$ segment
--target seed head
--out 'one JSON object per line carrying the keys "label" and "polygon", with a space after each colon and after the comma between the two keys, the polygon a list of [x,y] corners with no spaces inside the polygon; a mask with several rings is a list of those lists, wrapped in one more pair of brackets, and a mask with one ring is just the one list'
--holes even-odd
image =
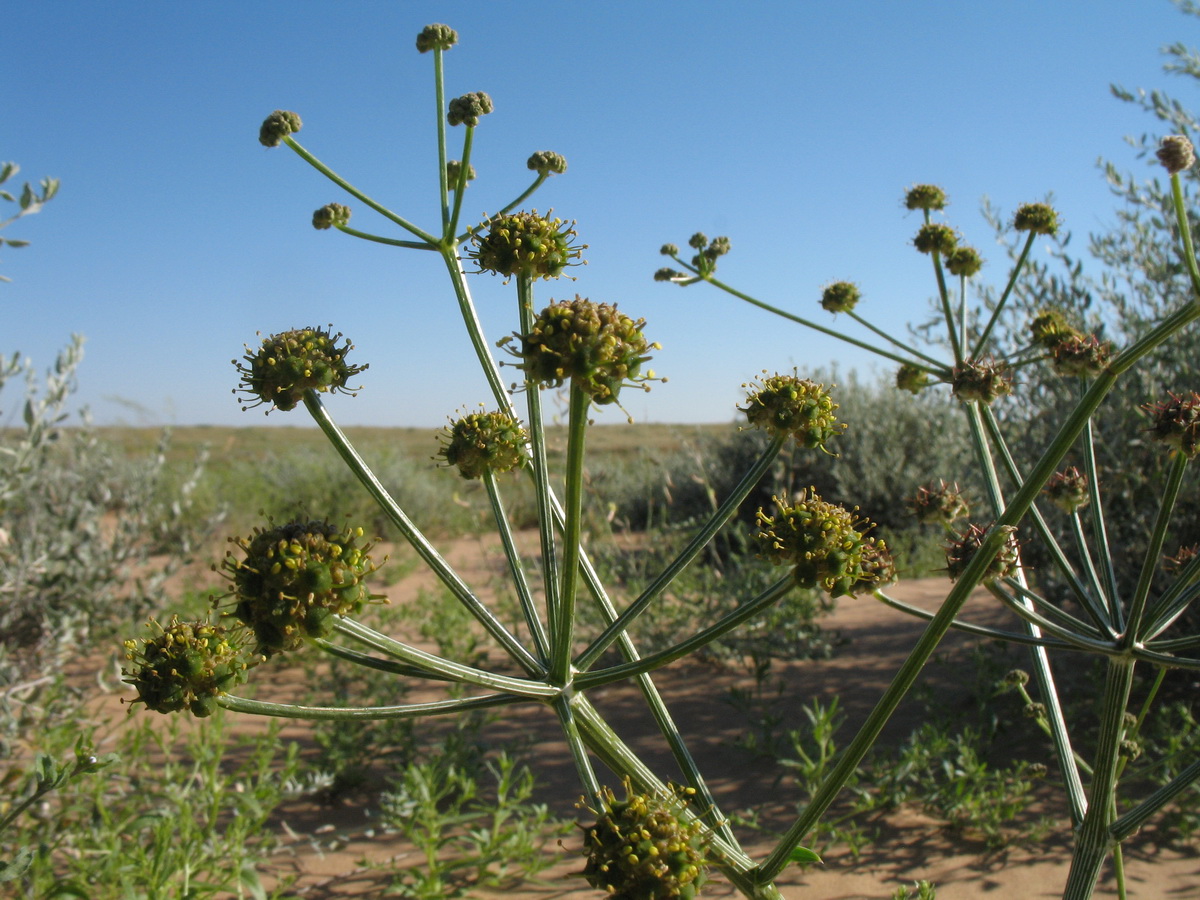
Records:
{"label": "seed head", "polygon": [[944,209],[947,203],[947,196],[940,187],[928,184],[918,184],[909,189],[905,196],[905,205],[908,210],[915,210],[919,209],[928,211]]}
{"label": "seed head", "polygon": [[951,227],[941,223],[927,223],[920,228],[913,241],[915,248],[923,254],[930,254],[936,252],[945,257],[953,253],[957,246],[957,235]]}
{"label": "seed head", "polygon": [[907,391],[915,395],[934,382],[925,370],[914,364],[903,363],[897,371],[896,382],[897,388]]}
{"label": "seed head", "polygon": [[759,555],[778,565],[792,565],[794,578],[800,587],[825,589],[834,597],[852,594],[874,586],[876,568],[879,564],[878,547],[868,542],[865,533],[874,525],[855,515],[856,511],[824,501],[813,491],[801,492],[791,506],[776,499],[777,513],[768,517],[761,508],[757,514],[759,530],[754,536],[758,543]]}
{"label": "seed head", "polygon": [[1180,546],[1173,557],[1164,557],[1164,567],[1168,574],[1178,575],[1185,565],[1191,562],[1196,556],[1200,555],[1200,544],[1195,544],[1188,546]]}
{"label": "seed head", "polygon": [[848,312],[853,310],[861,298],[860,289],[854,284],[849,282],[841,281],[829,285],[824,288],[820,302],[823,309],[833,313]]}
{"label": "seed head", "polygon": [[1052,350],[1052,362],[1054,369],[1062,376],[1093,377],[1101,373],[1107,365],[1112,353],[1112,344],[1106,341],[1102,342],[1094,335],[1071,335],[1055,344]]}
{"label": "seed head", "polygon": [[1010,393],[1012,388],[1007,366],[1002,362],[966,360],[953,369],[951,385],[954,396],[962,402],[980,402],[986,405],[991,403],[999,397]]}
{"label": "seed head", "polygon": [[1034,344],[1052,351],[1058,344],[1070,338],[1079,336],[1080,332],[1070,325],[1064,315],[1057,310],[1050,309],[1040,312],[1032,321],[1030,325],[1031,338]]}
{"label": "seed head", "polygon": [[347,380],[369,367],[346,364],[345,356],[354,346],[348,342],[340,348],[335,345],[342,336],[314,327],[282,332],[264,339],[258,351],[252,353],[248,345],[243,359],[248,365],[232,360],[241,375],[241,387],[233,390],[253,396],[257,401],[244,406],[243,410],[266,404],[284,411],[292,410],[303,398],[306,391],[354,393],[357,389],[346,388]]}
{"label": "seed head", "polygon": [[1186,455],[1190,459],[1194,459],[1200,449],[1200,393],[1193,392],[1189,394],[1180,395],[1170,394],[1167,401],[1146,405],[1141,408],[1151,415],[1153,422],[1150,430],[1153,438]]}
{"label": "seed head", "polygon": [[567,169],[567,162],[563,156],[551,151],[539,151],[532,154],[527,161],[527,168],[540,174],[563,174]]}
{"label": "seed head", "polygon": [[1074,466],[1055,474],[1047,481],[1043,491],[1048,500],[1065,513],[1071,514],[1085,506],[1090,502],[1087,477]]}
{"label": "seed head", "polygon": [[538,315],[529,334],[512,336],[499,342],[505,346],[514,338],[520,338],[521,351],[511,351],[522,360],[515,364],[523,370],[528,381],[539,386],[556,388],[569,381],[589,394],[597,405],[616,403],[621,388],[630,384],[649,389],[645,382],[655,377],[651,370],[642,375],[642,365],[650,359],[648,350],[661,348],[660,344],[647,342],[643,333],[644,319],[634,320],[620,313],[615,305],[599,304],[578,296],[572,301],[554,301]]}
{"label": "seed head", "polygon": [[527,275],[535,280],[560,277],[568,266],[579,265],[582,252],[587,246],[573,243],[578,234],[573,227],[575,223],[540,215],[535,210],[502,215],[489,223],[485,234],[481,229],[473,235],[474,246],[468,254],[481,270],[508,277],[517,274]]}
{"label": "seed head", "polygon": [[300,648],[308,638],[325,637],[333,631],[335,615],[357,614],[370,599],[383,599],[370,593],[365,580],[377,569],[368,555],[374,544],[363,539],[363,528],[338,527],[328,521],[293,521],[281,526],[256,527],[250,537],[229,539],[243,552],[240,559],[228,550],[221,566],[232,585],[231,596],[236,617],[252,630],[258,642],[257,652],[267,655]]}
{"label": "seed head", "polygon": [[525,448],[528,436],[520,423],[504,412],[471,413],[455,420],[439,435],[443,443],[438,455],[449,465],[457,467],[463,478],[474,479],[482,477],[486,471],[503,473],[522,466],[527,458]]}
{"label": "seed head", "polygon": [[925,524],[940,524],[948,526],[955,521],[969,515],[969,506],[957,484],[949,484],[940,479],[936,484],[932,483],[919,487],[917,493],[908,503],[918,521]]}
{"label": "seed head", "polygon": [[[448,160],[446,164],[447,179],[447,183],[450,190],[455,190],[461,173],[461,161],[457,160]],[[474,165],[468,164],[466,182],[476,179],[476,171]]]}
{"label": "seed head", "polygon": [[1011,669],[1005,676],[1003,680],[1003,684],[1010,687],[1023,686],[1027,685],[1030,679],[1029,673],[1021,669]]}
{"label": "seed head", "polygon": [[783,433],[791,435],[798,445],[807,448],[819,448],[824,450],[826,441],[842,434],[847,426],[837,420],[836,412],[839,407],[822,385],[807,379],[802,379],[794,372],[790,375],[775,374],[767,376],[765,369],[761,381],[742,385],[748,391],[747,406],[738,409],[746,414],[749,424],[764,430],[773,437]]}
{"label": "seed head", "polygon": [[695,790],[669,785],[669,793],[636,793],[626,778],[624,800],[618,801],[610,788],[601,791],[596,823],[583,829],[587,863],[582,874],[592,887],[605,891],[612,900],[692,900],[706,880],[704,847],[706,842],[705,828],[698,820],[684,821],[684,811]]}
{"label": "seed head", "polygon": [[187,623],[174,616],[166,629],[152,619],[147,626],[154,633],[147,639],[125,641],[126,657],[133,665],[122,669],[123,681],[137,689],[139,695],[133,702],[144,702],[148,708],[161,713],[175,712],[186,708],[196,717],[205,717],[215,712],[217,697],[244,681],[246,670],[260,660],[245,653],[242,633],[232,631],[218,624],[203,622]]}
{"label": "seed head", "polygon": [[[965,571],[974,556],[979,550],[989,530],[971,523],[966,531],[950,542],[946,548],[947,572],[952,580],[957,581]],[[985,571],[980,582],[985,583],[1012,574],[1019,567],[1019,546],[1015,536],[1016,530],[1013,526],[1004,526],[1007,537],[999,552],[993,559]]]}
{"label": "seed head", "polygon": [[970,277],[978,273],[982,266],[983,261],[977,250],[968,246],[958,246],[946,257],[946,267],[951,274],[964,277]]}
{"label": "seed head", "polygon": [[276,110],[265,119],[260,128],[260,143],[267,147],[276,147],[282,142],[283,138],[300,130],[302,126],[301,120],[297,113],[281,110]]}
{"label": "seed head", "polygon": [[351,218],[351,209],[347,206],[336,203],[331,203],[320,208],[313,213],[312,222],[314,229],[325,230],[335,226],[345,226]]}
{"label": "seed head", "polygon": [[452,126],[463,124],[473,127],[478,125],[480,116],[491,113],[494,108],[493,103],[489,95],[483,92],[473,92],[453,99],[449,102],[447,119],[448,124]]}
{"label": "seed head", "polygon": [[457,42],[458,36],[456,31],[444,24],[432,24],[427,26],[417,35],[416,46],[419,52],[424,53],[432,49],[448,50]]}
{"label": "seed head", "polygon": [[1169,174],[1173,175],[1189,168],[1195,164],[1195,153],[1192,143],[1187,137],[1178,135],[1163,137],[1156,155]]}
{"label": "seed head", "polygon": [[1019,206],[1014,216],[1013,226],[1016,231],[1028,231],[1035,234],[1054,235],[1059,228],[1058,215],[1055,209],[1048,204],[1040,203],[1030,203]]}

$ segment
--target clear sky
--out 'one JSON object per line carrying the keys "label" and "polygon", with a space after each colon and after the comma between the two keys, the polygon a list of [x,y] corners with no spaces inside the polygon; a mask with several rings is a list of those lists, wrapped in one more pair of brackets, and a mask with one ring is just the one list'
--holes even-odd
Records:
{"label": "clear sky", "polygon": [[[406,237],[339,191],[286,148],[264,149],[257,141],[258,125],[276,107],[300,113],[303,145],[383,204],[430,228],[437,217],[432,60],[412,46],[423,25],[443,21],[459,31],[459,44],[446,54],[447,96],[486,90],[496,105],[477,130],[472,159],[480,175],[465,194],[468,222],[505,204],[529,182],[525,161],[533,150],[554,149],[570,162],[528,205],[574,220],[589,249],[576,282],[541,283],[539,300],[584,295],[647,319],[646,335],[664,345],[653,366],[671,379],[648,394],[626,392],[627,408],[641,422],[730,421],[744,381],[763,370],[872,369],[870,358],[699,285],[685,290],[651,281],[664,241],[683,245],[695,230],[732,239],[719,271],[732,285],[821,322],[833,322],[817,305],[822,286],[838,279],[860,283],[863,315],[887,330],[924,317],[934,287],[928,261],[909,247],[920,219],[902,208],[903,189],[916,182],[938,182],[952,198],[947,220],[996,264],[983,272],[1000,281],[1003,257],[977,210],[985,194],[1006,211],[1050,193],[1077,240],[1113,221],[1115,204],[1095,163],[1101,156],[1149,176],[1122,138],[1158,124],[1110,95],[1109,85],[1168,89],[1195,103],[1194,84],[1162,75],[1159,49],[1170,42],[1200,43],[1200,23],[1163,0],[1087,0],[752,2],[435,3],[370,0],[182,3],[41,0],[5,6],[0,156],[22,164],[21,178],[60,177],[63,189],[44,211],[4,231],[32,246],[0,251],[2,322],[0,352],[22,351],[44,369],[73,331],[88,337],[78,396],[100,424],[300,424],[305,413],[242,413],[230,392],[238,378],[230,362],[261,332],[329,322],[356,342],[352,361],[370,363],[360,396],[329,401],[343,424],[438,426],[458,407],[487,399],[438,258],[311,229],[313,209],[347,199],[361,229]],[[471,284],[492,341],[515,328],[515,291],[489,275],[475,275]],[[21,406],[12,390],[0,400],[0,424],[12,422]]]}

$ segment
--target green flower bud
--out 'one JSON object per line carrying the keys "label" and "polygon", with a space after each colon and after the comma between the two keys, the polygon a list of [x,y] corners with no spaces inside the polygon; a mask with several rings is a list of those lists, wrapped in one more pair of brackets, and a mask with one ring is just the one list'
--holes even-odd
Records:
{"label": "green flower bud", "polygon": [[300,117],[296,113],[282,110],[276,110],[265,119],[261,126],[259,139],[261,144],[267,147],[276,147],[281,143],[283,138],[300,130],[302,126]]}
{"label": "green flower bud", "polygon": [[853,310],[861,298],[861,294],[858,287],[853,283],[841,281],[831,284],[824,288],[820,302],[823,309],[833,313],[848,312]]}
{"label": "green flower bud", "polygon": [[271,405],[282,411],[292,410],[302,400],[306,391],[354,393],[357,389],[349,389],[345,386],[349,378],[365,370],[368,366],[350,366],[345,361],[345,354],[354,347],[348,342],[342,347],[335,346],[341,333],[333,335],[323,329],[312,327],[283,332],[264,339],[258,351],[251,354],[249,345],[243,358],[249,365],[232,360],[242,377],[241,387],[234,390],[255,397],[257,401],[243,407],[243,411],[261,405]]}
{"label": "green flower bud", "polygon": [[472,92],[451,100],[448,108],[447,121],[449,125],[454,126],[462,124],[473,127],[478,125],[480,116],[491,113],[494,108],[493,103],[489,95],[483,92]]}
{"label": "green flower bud", "polygon": [[679,249],[678,246],[672,243],[665,243],[660,249],[660,254],[666,256],[673,257],[677,257],[679,253]]}
{"label": "green flower bud", "polygon": [[451,421],[451,425],[440,434],[443,445],[438,454],[449,465],[457,467],[462,477],[468,479],[481,478],[487,470],[500,474],[522,466],[527,458],[525,446],[529,436],[517,421],[504,412],[473,413]]}
{"label": "green flower bud", "polygon": [[[446,164],[447,180],[448,186],[450,190],[455,190],[461,171],[461,161],[457,160],[448,160]],[[476,178],[476,171],[474,165],[468,164],[466,180],[468,182]]]}
{"label": "green flower bud", "polygon": [[874,526],[869,521],[856,517],[855,511],[822,500],[814,491],[801,493],[794,504],[788,505],[776,499],[777,513],[768,517],[761,508],[756,515],[760,530],[754,535],[759,547],[759,555],[778,565],[792,565],[794,578],[800,587],[825,589],[834,597],[852,594],[873,586],[878,549],[869,542],[864,533]]}
{"label": "green flower bud", "polygon": [[932,483],[919,487],[916,495],[908,503],[919,522],[926,524],[936,524],[949,525],[955,521],[969,515],[969,507],[957,484],[949,485],[940,478],[937,484]]}
{"label": "green flower bud", "polygon": [[706,828],[697,820],[685,821],[685,807],[695,793],[694,789],[669,785],[670,793],[636,793],[626,778],[624,800],[618,801],[610,789],[604,788],[599,798],[600,810],[590,810],[598,816],[595,824],[584,829],[584,848],[588,860],[582,874],[591,886],[604,891],[614,900],[692,900],[706,880],[704,847],[706,842]]}
{"label": "green flower bud", "polygon": [[1195,155],[1193,145],[1187,137],[1175,135],[1162,138],[1156,155],[1169,174],[1173,175],[1189,168],[1195,164]]}
{"label": "green flower bud", "polygon": [[567,169],[567,162],[563,156],[551,151],[539,151],[532,154],[527,161],[527,168],[540,174],[563,174]]}
{"label": "green flower bud", "polygon": [[1080,333],[1070,325],[1063,314],[1055,309],[1041,311],[1032,321],[1030,327],[1032,342],[1037,346],[1052,350],[1060,343],[1072,337],[1078,337]]}
{"label": "green flower bud", "polygon": [[1027,685],[1030,679],[1028,672],[1020,669],[1013,669],[1006,674],[1003,680],[1003,684],[1010,687],[1023,686]]}
{"label": "green flower bud", "polygon": [[467,254],[479,266],[479,271],[487,271],[507,277],[517,274],[527,275],[535,280],[559,277],[568,266],[576,265],[587,245],[576,245],[574,241],[577,236],[573,222],[568,223],[561,219],[538,215],[537,210],[502,215],[488,223],[486,233],[482,233],[482,227],[473,234],[474,247]]}
{"label": "green flower bud", "polygon": [[1054,235],[1059,228],[1058,215],[1054,208],[1045,203],[1030,203],[1019,206],[1014,216],[1013,226],[1016,231],[1028,231],[1035,234]]}
{"label": "green flower bud", "polygon": [[[957,581],[965,571],[974,556],[979,550],[988,530],[972,523],[966,530],[946,547],[947,571],[952,581]],[[993,559],[985,571],[980,583],[985,583],[1012,574],[1019,567],[1019,546],[1015,536],[1016,528],[1011,526],[1003,526],[1007,538],[1000,551]]]}
{"label": "green flower bud", "polygon": [[456,31],[444,24],[432,24],[426,26],[416,38],[416,47],[420,53],[425,53],[432,49],[448,50],[457,42],[458,36]]}
{"label": "green flower bud", "polygon": [[926,184],[918,184],[909,189],[905,196],[905,205],[908,210],[915,210],[919,209],[928,211],[944,209],[947,203],[946,193],[938,186]]}
{"label": "green flower bud", "polygon": [[1052,363],[1055,371],[1064,376],[1085,377],[1094,377],[1104,370],[1111,356],[1113,348],[1110,342],[1101,342],[1095,335],[1071,335],[1056,343],[1052,349]]}
{"label": "green flower bud", "polygon": [[250,538],[230,538],[244,555],[238,560],[230,550],[220,566],[234,586],[231,592],[236,617],[252,630],[258,641],[258,652],[268,655],[300,648],[307,639],[328,636],[334,628],[333,616],[359,613],[368,601],[383,598],[371,593],[365,581],[376,569],[368,554],[374,543],[363,540],[363,528],[339,527],[325,521],[295,521],[279,526],[255,528]]}
{"label": "green flower bud", "polygon": [[1002,362],[966,360],[953,369],[951,383],[953,395],[962,402],[980,402],[986,405],[1011,392],[1012,386],[1007,366]]}
{"label": "green flower bud", "polygon": [[932,384],[933,380],[925,370],[915,364],[903,363],[898,370],[896,378],[896,385],[899,389],[907,391],[915,395],[920,393],[925,388]]}
{"label": "green flower bud", "polygon": [[1055,474],[1047,481],[1043,491],[1048,500],[1061,510],[1069,514],[1075,512],[1090,503],[1087,477],[1074,466]]}
{"label": "green flower bud", "polygon": [[341,204],[331,203],[315,211],[312,218],[313,227],[319,230],[325,230],[335,226],[343,226],[347,224],[351,216],[351,209]]}
{"label": "green flower bud", "polygon": [[954,230],[945,224],[937,223],[927,223],[920,228],[913,241],[914,245],[918,251],[924,254],[930,254],[936,252],[944,256],[948,256],[953,253],[956,248],[958,239]]}
{"label": "green flower bud", "polygon": [[689,240],[689,246],[698,250],[703,250],[708,243],[707,237],[702,232],[696,232]]}
{"label": "green flower bud", "polygon": [[742,386],[749,391],[746,408],[738,407],[746,416],[750,425],[764,430],[773,437],[782,434],[790,434],[798,445],[808,448],[819,448],[824,450],[826,441],[843,433],[847,426],[837,420],[835,413],[839,407],[822,385],[807,379],[801,379],[795,372],[791,375],[775,374]]}
{"label": "green flower bud", "polygon": [[1200,393],[1193,392],[1189,395],[1181,395],[1169,394],[1169,400],[1155,404],[1147,404],[1141,408],[1153,417],[1153,424],[1150,430],[1153,439],[1163,443],[1173,450],[1181,452],[1192,460],[1200,449]]}
{"label": "green flower bud", "polygon": [[[648,390],[647,380],[655,379],[653,371],[642,374],[642,365],[650,359],[648,349],[661,349],[660,344],[647,342],[641,330],[645,323],[644,319],[634,320],[620,313],[615,305],[601,304],[577,296],[573,301],[555,301],[540,313],[528,334],[511,336],[520,338],[521,350],[512,352],[523,361],[515,364],[524,371],[527,380],[536,385],[556,388],[568,381],[584,390],[597,405],[616,403],[622,386],[636,385]],[[506,346],[512,338],[505,338],[499,343]]]}
{"label": "green flower bud", "polygon": [[653,276],[655,281],[669,282],[678,279],[686,278],[685,274],[668,267],[657,269]]}
{"label": "green flower bud", "polygon": [[141,641],[125,640],[126,657],[134,666],[122,669],[123,681],[137,689],[139,695],[132,703],[143,702],[149,709],[162,713],[176,712],[186,708],[199,718],[209,715],[216,709],[216,698],[245,681],[246,670],[261,660],[245,653],[242,634],[208,622],[185,623],[174,616],[166,629],[152,619],[147,626],[158,633]]}
{"label": "green flower bud", "polygon": [[978,273],[982,266],[983,261],[976,249],[966,246],[959,246],[946,257],[946,267],[951,274],[964,277],[970,277]]}
{"label": "green flower bud", "polygon": [[711,240],[708,246],[703,249],[703,254],[710,262],[714,262],[719,257],[728,253],[731,248],[730,239],[725,236],[719,236]]}

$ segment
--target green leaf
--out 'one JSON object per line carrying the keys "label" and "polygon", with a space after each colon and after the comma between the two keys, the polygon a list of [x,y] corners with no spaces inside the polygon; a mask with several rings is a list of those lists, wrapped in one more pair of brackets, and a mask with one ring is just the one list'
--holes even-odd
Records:
{"label": "green leaf", "polygon": [[20,203],[21,209],[26,209],[33,204],[35,197],[31,184],[26,181],[21,194]]}
{"label": "green leaf", "polygon": [[791,862],[803,865],[816,864],[820,864],[822,861],[818,854],[810,849],[800,846],[793,849],[789,855],[789,859]]}
{"label": "green leaf", "polygon": [[19,248],[29,246],[29,241],[25,240],[4,239],[0,239],[0,243],[6,244],[9,246]]}
{"label": "green leaf", "polygon": [[[54,785],[59,778],[60,770],[54,758],[45,753],[38,753],[36,758],[34,766],[39,789]],[[27,423],[29,420],[29,406],[27,402]]]}
{"label": "green leaf", "polygon": [[48,900],[61,897],[74,897],[80,900],[90,900],[92,895],[85,886],[74,881],[68,882],[61,882],[57,884],[45,895]]}
{"label": "green leaf", "polygon": [[0,884],[16,880],[30,867],[33,859],[33,849],[29,847],[21,847],[16,850],[11,860],[0,860]]}
{"label": "green leaf", "polygon": [[60,179],[47,177],[42,179],[41,183],[42,189],[42,201],[43,203],[55,196],[59,189],[60,185]]}
{"label": "green leaf", "polygon": [[0,197],[10,202],[15,202],[15,199],[12,194],[7,191],[0,191]]}
{"label": "green leaf", "polygon": [[10,177],[18,172],[20,168],[19,165],[13,162],[5,162],[0,170],[0,183],[4,182]]}

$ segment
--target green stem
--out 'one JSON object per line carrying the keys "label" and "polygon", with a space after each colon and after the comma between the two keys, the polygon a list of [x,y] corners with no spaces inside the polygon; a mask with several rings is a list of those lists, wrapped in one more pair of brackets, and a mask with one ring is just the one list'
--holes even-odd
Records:
{"label": "green stem", "polygon": [[549,660],[549,645],[543,625],[538,615],[524,569],[496,481],[494,473],[489,469],[484,471],[483,479],[493,511],[516,592],[526,623],[529,628],[539,659]]}
{"label": "green stem", "polygon": [[672,582],[705,548],[720,529],[725,525],[775,460],[788,438],[788,434],[779,434],[774,437],[763,453],[706,524],[663,572],[629,605],[575,661],[576,668],[585,672],[647,606],[663,593]]}
{"label": "green stem", "polygon": [[256,700],[230,695],[220,695],[217,704],[232,711],[276,717],[315,720],[365,720],[411,718],[451,714],[472,710],[513,704],[520,702],[530,702],[533,698],[519,697],[504,693],[471,698],[457,698],[432,702],[392,706],[339,708],[331,707],[313,707]]}
{"label": "green stem", "polygon": [[574,687],[580,691],[621,680],[659,668],[694,652],[730,631],[778,601],[796,585],[793,576],[789,573],[757,596],[720,619],[717,623],[689,638],[663,650],[642,657],[637,661],[620,664],[603,669],[580,673],[574,677]]}
{"label": "green stem", "polygon": [[484,222],[471,227],[457,238],[458,242],[465,242],[476,233],[500,217],[508,213],[535,192],[548,177],[550,173],[539,173],[531,185],[515,199],[505,206],[498,212],[489,216]]}
{"label": "green stem", "polygon": [[457,242],[442,248],[442,256],[452,283],[466,329],[480,366],[499,409],[508,412],[514,418],[518,418],[514,409],[506,386],[500,372],[500,367],[492,354],[490,345],[484,335],[465,276],[461,261],[457,253]]}
{"label": "green stem", "polygon": [[953,353],[956,364],[961,364],[963,360],[962,352],[963,348],[959,340],[958,330],[955,326],[955,322],[940,256],[940,252],[935,249],[930,254],[933,265],[944,318],[946,323]]}
{"label": "green stem", "polygon": [[434,47],[435,115],[438,152],[438,177],[441,218],[444,233],[449,220],[448,187],[447,181],[446,122],[447,108],[444,93],[444,73],[443,52],[440,47]]}
{"label": "green stem", "polygon": [[[1084,432],[1082,444],[1089,496],[1088,513],[1094,542],[1100,559],[1103,587],[1099,597],[1106,605],[1110,627],[1119,633],[1124,627],[1123,606],[1119,599],[1115,570],[1109,548],[1095,453],[1094,430],[1090,420]],[[1082,381],[1079,389],[1084,390]]]}
{"label": "green stem", "polygon": [[1174,451],[1166,485],[1163,490],[1158,512],[1144,558],[1142,568],[1128,614],[1128,623],[1124,638],[1124,645],[1128,647],[1143,640],[1144,634],[1142,627],[1144,614],[1154,575],[1161,563],[1162,550],[1189,458],[1182,452]]}
{"label": "green stem", "polygon": [[1135,833],[1152,817],[1195,783],[1200,777],[1200,759],[1186,767],[1173,779],[1146,797],[1134,807],[1116,819],[1108,829],[1114,841],[1122,841]]}
{"label": "green stem", "polygon": [[1194,295],[1193,302],[1200,302],[1200,269],[1197,265],[1190,225],[1186,210],[1181,181],[1178,173],[1174,173],[1170,176],[1172,189],[1172,200],[1181,242],[1183,246],[1185,263],[1191,280]]}
{"label": "green stem", "polygon": [[433,672],[426,668],[395,661],[391,659],[382,659],[334,644],[324,639],[314,639],[313,643],[325,653],[363,667],[411,678],[420,678],[458,683],[458,679],[444,674]]}
{"label": "green stem", "polygon": [[1124,732],[1124,719],[1134,672],[1134,663],[1127,659],[1109,659],[1100,716],[1100,730],[1097,741],[1097,752],[1088,807],[1077,837],[1063,900],[1090,900],[1099,880],[1104,863],[1116,842],[1110,830],[1114,808],[1120,743]]}
{"label": "green stem", "polygon": [[580,735],[571,702],[566,695],[560,695],[552,703],[561,725],[580,779],[589,800],[595,800],[600,796],[601,788],[588,755],[587,748]]}
{"label": "green stem", "polygon": [[[1023,602],[1005,591],[998,589],[994,582],[987,585],[992,594],[1029,626],[1033,636],[1040,637],[1043,630],[1070,644],[1076,649],[1106,655],[1120,655],[1121,652],[1114,643],[1087,637],[1060,626],[1049,618],[1035,611],[1027,600]],[[1047,690],[1048,694],[1057,692]]]}
{"label": "green stem", "polygon": [[569,683],[574,640],[575,610],[578,589],[582,535],[581,531],[584,449],[592,396],[572,379],[570,390],[566,463],[563,538],[563,556],[561,566],[561,585],[558,597],[558,609],[552,618],[554,625],[551,636],[550,678],[561,685]]}
{"label": "green stem", "polygon": [[879,347],[857,339],[780,309],[733,288],[709,274],[704,276],[704,280],[727,293],[762,309],[811,329],[899,363],[915,366],[923,371],[940,376],[946,375],[945,370],[942,366],[932,367],[915,363],[910,359],[890,352]]}
{"label": "green stem", "polygon": [[1036,235],[1032,231],[1028,234],[1023,248],[1012,270],[1008,281],[1000,298],[997,303],[987,324],[977,340],[972,350],[971,358],[978,359],[984,351],[987,340],[997,321],[1015,285],[1020,272],[1034,243]]}
{"label": "green stem", "polygon": [[1151,611],[1154,620],[1145,631],[1145,640],[1152,640],[1168,627],[1182,611],[1196,599],[1195,582],[1200,575],[1200,553],[1183,566],[1176,575],[1174,583],[1158,598]]}
{"label": "green stem", "polygon": [[861,325],[883,338],[896,347],[912,355],[924,360],[939,370],[944,368],[940,361],[903,342],[867,321],[852,310],[848,310],[845,314]]}
{"label": "green stem", "polygon": [[[951,627],[957,630],[983,637],[1025,645],[1040,646],[1056,649],[1069,649],[1073,646],[1063,641],[1034,637],[1027,633],[1004,631],[974,624],[955,618],[951,623]],[[935,613],[911,605],[890,597],[880,589],[876,589],[872,594],[885,605],[902,612],[927,621],[934,618]]]}
{"label": "green stem", "polygon": [[437,246],[427,243],[404,240],[384,237],[364,232],[340,224],[335,226],[339,231],[353,237],[373,242],[410,249],[425,250],[439,250]]}
{"label": "green stem", "polygon": [[351,619],[339,617],[334,626],[338,632],[380,652],[458,682],[478,685],[525,697],[547,699],[559,695],[560,689],[543,681],[522,679],[490,672],[442,658],[402,643]]}
{"label": "green stem", "polygon": [[283,137],[283,142],[313,167],[348,193],[427,243],[437,245],[439,240],[370,198],[334,172],[297,142],[291,135]]}
{"label": "green stem", "polygon": [[475,596],[393,499],[325,409],[317,392],[310,390],[303,395],[306,408],[347,465],[422,559],[456,598],[530,675],[539,676],[545,673],[543,667]]}
{"label": "green stem", "polygon": [[445,224],[444,233],[446,241],[451,241],[457,228],[468,177],[475,127],[467,124],[464,139],[464,143],[457,186],[456,184],[453,208],[449,221]]}

